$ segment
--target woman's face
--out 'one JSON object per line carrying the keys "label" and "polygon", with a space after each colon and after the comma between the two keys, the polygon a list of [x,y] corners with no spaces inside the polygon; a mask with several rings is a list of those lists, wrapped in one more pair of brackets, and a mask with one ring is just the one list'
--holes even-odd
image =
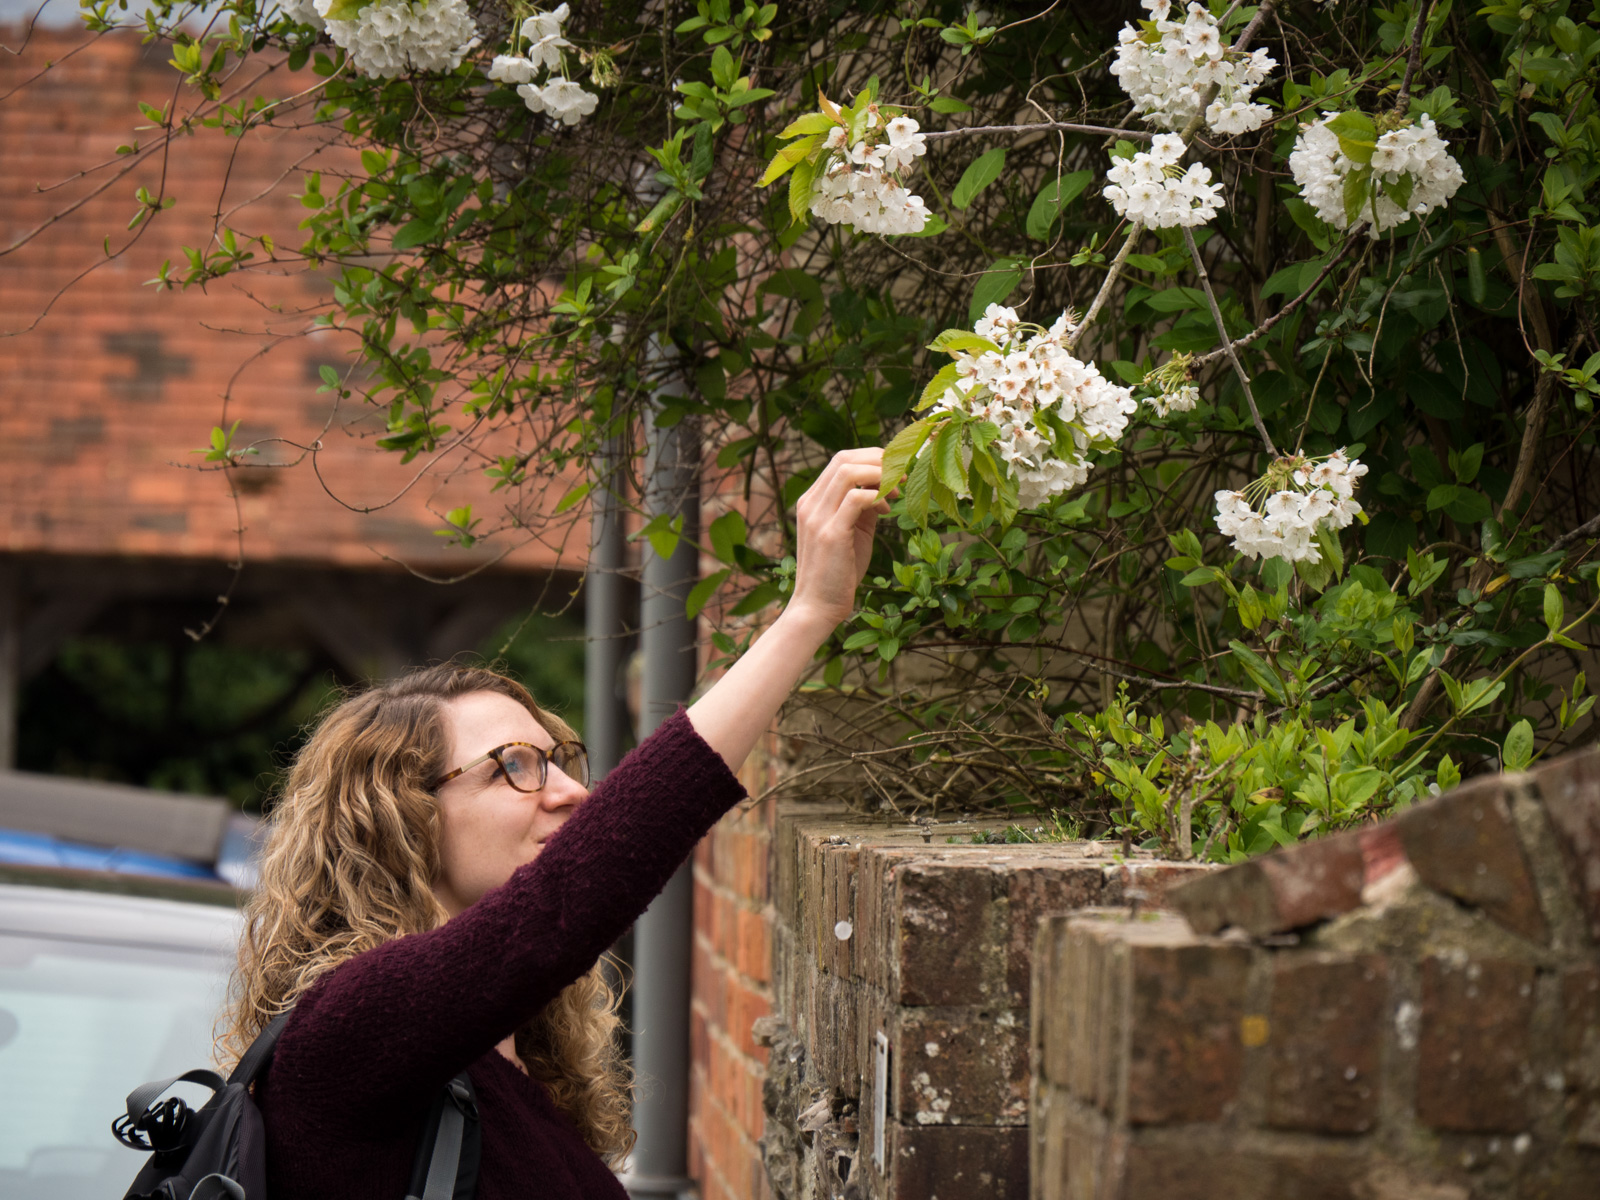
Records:
{"label": "woman's face", "polygon": [[[464,910],[489,890],[506,882],[517,868],[531,861],[587,796],[586,789],[551,763],[544,788],[530,794],[511,787],[497,763],[491,758],[441,785],[436,792],[440,808],[440,875],[433,890],[452,917]],[[546,750],[554,746],[554,739],[517,700],[495,692],[473,692],[444,702],[443,719],[448,748],[444,774],[509,742],[527,742]]]}

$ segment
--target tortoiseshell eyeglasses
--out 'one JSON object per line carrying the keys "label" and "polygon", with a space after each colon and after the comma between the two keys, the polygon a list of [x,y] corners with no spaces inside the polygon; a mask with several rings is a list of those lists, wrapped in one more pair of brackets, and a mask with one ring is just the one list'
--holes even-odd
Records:
{"label": "tortoiseshell eyeglasses", "polygon": [[441,777],[433,784],[436,788],[487,760],[493,760],[511,787],[519,792],[532,793],[541,790],[547,782],[549,764],[553,762],[562,772],[585,788],[590,783],[587,751],[582,743],[575,741],[558,742],[548,751],[532,743],[512,742],[495,748]]}

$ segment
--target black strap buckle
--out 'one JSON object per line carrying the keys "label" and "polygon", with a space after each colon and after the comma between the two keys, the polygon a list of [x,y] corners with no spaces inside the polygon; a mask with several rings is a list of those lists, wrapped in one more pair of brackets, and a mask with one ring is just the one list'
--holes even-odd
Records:
{"label": "black strap buckle", "polygon": [[148,1108],[135,1119],[124,1113],[112,1122],[112,1131],[117,1140],[129,1148],[164,1153],[181,1146],[192,1111],[182,1099],[174,1096]]}

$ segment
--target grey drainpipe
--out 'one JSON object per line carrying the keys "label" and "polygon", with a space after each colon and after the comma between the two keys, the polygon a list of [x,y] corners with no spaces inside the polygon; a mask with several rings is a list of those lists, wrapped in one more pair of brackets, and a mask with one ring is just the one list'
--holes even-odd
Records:
{"label": "grey drainpipe", "polygon": [[626,545],[618,493],[621,483],[619,442],[610,438],[601,451],[601,461],[596,464],[591,543],[585,583],[586,652],[585,657],[585,738],[594,779],[602,778],[619,762],[628,721],[625,699],[619,689],[628,650],[624,613],[629,583],[626,577]]}
{"label": "grey drainpipe", "polygon": [[[693,932],[691,864],[685,863],[636,924],[634,938],[634,1066],[640,1082],[635,1101],[634,1126],[638,1134],[631,1171],[623,1181],[632,1197],[675,1197],[696,1192],[687,1172],[689,1065],[690,971]],[[640,610],[643,671],[639,737],[643,739],[690,698],[698,673],[695,623],[686,617],[686,599],[698,577],[698,458],[698,421],[689,418],[670,428],[651,427],[646,512],[683,515],[682,535],[673,556],[663,560],[646,544]]]}

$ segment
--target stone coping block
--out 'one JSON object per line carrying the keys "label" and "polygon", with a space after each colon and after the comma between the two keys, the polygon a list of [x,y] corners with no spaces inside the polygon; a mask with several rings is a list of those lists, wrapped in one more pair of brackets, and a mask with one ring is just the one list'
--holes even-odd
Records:
{"label": "stone coping block", "polygon": [[[1198,932],[1210,935],[1231,927],[1257,938],[1301,930],[1358,910],[1388,880],[1407,870],[1430,890],[1477,911],[1528,944],[1549,946],[1553,938],[1551,904],[1581,911],[1591,940],[1600,942],[1600,748],[1589,748],[1552,761],[1529,773],[1477,777],[1428,802],[1417,804],[1382,823],[1286,847],[1174,887],[1165,899]],[[1569,894],[1551,896],[1563,881],[1533,864],[1544,859],[1546,846],[1554,846]]]}

